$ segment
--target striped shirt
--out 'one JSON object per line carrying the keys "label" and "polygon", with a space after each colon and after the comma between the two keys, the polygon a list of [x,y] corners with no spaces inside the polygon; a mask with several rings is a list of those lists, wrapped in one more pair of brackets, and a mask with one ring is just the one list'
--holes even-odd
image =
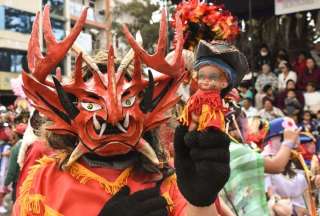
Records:
{"label": "striped shirt", "polygon": [[221,196],[237,216],[265,216],[269,215],[268,213],[267,202],[265,194],[264,185],[264,160],[263,156],[251,149],[248,145],[238,144],[232,142],[230,146],[230,159],[231,174],[229,180],[221,193]]}

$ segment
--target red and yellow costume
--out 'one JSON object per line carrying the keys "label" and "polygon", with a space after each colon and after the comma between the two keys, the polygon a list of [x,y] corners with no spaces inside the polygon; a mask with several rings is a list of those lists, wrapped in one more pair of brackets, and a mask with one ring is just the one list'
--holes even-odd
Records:
{"label": "red and yellow costume", "polygon": [[[172,65],[165,61],[167,31],[165,11],[162,15],[158,46],[155,55],[150,55],[138,45],[125,26],[124,31],[129,43],[135,52],[134,65],[134,70],[129,80],[125,75],[125,71],[115,71],[114,55],[112,46],[108,51],[107,71],[101,72],[97,66],[90,62],[80,53],[77,57],[73,82],[64,83],[59,75],[53,77],[53,82],[46,78],[65,56],[73,44],[83,27],[86,19],[86,9],[82,14],[67,38],[58,43],[54,37],[51,27],[49,9],[46,5],[43,14],[43,29],[47,50],[47,54],[43,56],[40,50],[39,37],[39,12],[35,19],[28,50],[28,65],[31,73],[23,72],[23,89],[35,108],[51,120],[46,129],[54,134],[73,136],[77,141],[72,148],[66,144],[65,148],[53,156],[44,156],[34,165],[30,167],[26,165],[25,169],[29,168],[28,174],[24,170],[18,198],[13,208],[13,215],[29,216],[84,215],[97,215],[107,201],[111,198],[125,185],[130,187],[132,193],[156,186],[158,180],[147,183],[141,180],[153,179],[153,173],[145,171],[140,173],[133,167],[122,169],[89,166],[81,157],[88,153],[105,158],[123,155],[132,152],[138,152],[156,169],[161,170],[166,161],[159,158],[154,149],[143,137],[145,133],[155,128],[168,119],[165,113],[168,109],[175,105],[178,99],[175,93],[183,77],[184,62],[181,57],[183,40],[181,19],[177,19],[177,38],[178,42],[175,51],[174,60]],[[175,174],[161,179],[161,195],[167,200],[169,215],[174,216],[183,215],[187,203],[177,188]],[[148,80],[142,79],[141,62],[160,72],[160,76],[154,78],[150,71]],[[83,62],[88,63],[92,77],[87,80],[83,78]],[[34,154],[29,154],[27,160],[33,161]]]}
{"label": "red and yellow costume", "polygon": [[195,112],[195,115],[199,116],[199,121],[197,130],[201,131],[202,130],[208,127],[215,127],[220,129],[223,131],[225,127],[224,114],[228,111],[223,106],[222,100],[220,95],[220,91],[214,90],[209,91],[205,91],[198,89],[195,94],[191,96],[187,103],[187,104],[178,120],[185,125],[189,125],[192,120],[191,114]]}
{"label": "red and yellow costume", "polygon": [[[154,187],[156,183],[148,183],[138,182],[134,177],[132,168],[128,168],[124,170],[119,170],[103,168],[95,168],[89,167],[80,161],[72,164],[68,171],[62,172],[58,166],[59,157],[48,157],[46,156],[39,160],[37,165],[33,166],[30,170],[28,176],[22,185],[18,202],[14,207],[14,215],[26,216],[27,215],[48,215],[52,216],[65,215],[98,215],[102,207],[119,189],[125,185],[129,186],[133,192],[149,188]],[[186,202],[177,188],[175,176],[174,175],[165,179],[161,185],[161,193],[167,201],[169,206],[170,215],[174,216],[183,215],[183,213]],[[85,208],[79,208],[79,206],[85,206]],[[55,191],[59,191],[57,194]]]}

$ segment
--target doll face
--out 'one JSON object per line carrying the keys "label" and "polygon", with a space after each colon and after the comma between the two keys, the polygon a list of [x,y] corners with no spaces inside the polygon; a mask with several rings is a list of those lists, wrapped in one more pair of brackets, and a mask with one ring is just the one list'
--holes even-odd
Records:
{"label": "doll face", "polygon": [[201,90],[206,90],[204,91],[211,90],[215,90],[213,89],[220,90],[221,90],[227,87],[228,85],[227,77],[226,76],[224,72],[219,68],[213,65],[207,65],[202,67],[201,67],[198,72],[198,85]]}

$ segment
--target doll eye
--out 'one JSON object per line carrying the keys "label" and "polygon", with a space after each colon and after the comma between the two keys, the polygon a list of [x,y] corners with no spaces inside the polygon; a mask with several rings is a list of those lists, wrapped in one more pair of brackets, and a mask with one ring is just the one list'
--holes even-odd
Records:
{"label": "doll eye", "polygon": [[135,96],[131,96],[133,97],[130,97],[122,101],[122,106],[126,108],[129,107],[130,107],[134,104],[135,100]]}
{"label": "doll eye", "polygon": [[85,110],[90,111],[96,111],[101,109],[101,106],[99,104],[87,102],[81,102],[81,105]]}

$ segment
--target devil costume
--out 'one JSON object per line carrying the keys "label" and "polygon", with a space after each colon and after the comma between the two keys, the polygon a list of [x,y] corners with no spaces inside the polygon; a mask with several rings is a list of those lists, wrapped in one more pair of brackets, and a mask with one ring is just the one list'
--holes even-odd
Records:
{"label": "devil costume", "polygon": [[[177,41],[173,63],[169,64],[165,59],[167,31],[165,10],[163,11],[158,44],[156,53],[152,55],[147,54],[134,39],[125,26],[124,29],[125,36],[135,53],[134,60],[134,70],[131,76],[115,68],[115,59],[112,46],[108,51],[107,67],[97,67],[93,64],[89,64],[89,76],[84,78],[83,65],[85,58],[81,53],[77,57],[73,81],[64,83],[59,76],[53,76],[52,82],[47,77],[68,52],[82,29],[86,19],[86,10],[84,10],[71,32],[63,41],[57,42],[53,35],[49,15],[50,8],[45,6],[43,14],[43,29],[47,50],[46,56],[41,54],[39,42],[39,12],[35,19],[28,50],[28,63],[31,73],[23,72],[23,88],[34,107],[50,120],[47,124],[48,141],[50,145],[50,137],[57,137],[60,148],[54,156],[45,156],[29,169],[28,174],[20,188],[19,196],[13,210],[13,215],[74,215],[143,216],[185,215],[187,205],[198,207],[211,206],[229,176],[229,137],[221,131],[212,129],[205,132],[189,132],[183,127],[178,127],[174,139],[176,176],[167,163],[166,157],[161,154],[161,146],[152,135],[152,130],[169,118],[164,115],[169,108],[175,105],[178,99],[175,94],[183,77],[184,63],[181,57],[183,42],[181,18],[176,17]],[[160,72],[160,76],[154,77],[150,71],[148,81],[142,78],[141,63]],[[186,135],[193,138],[185,142]]]}

